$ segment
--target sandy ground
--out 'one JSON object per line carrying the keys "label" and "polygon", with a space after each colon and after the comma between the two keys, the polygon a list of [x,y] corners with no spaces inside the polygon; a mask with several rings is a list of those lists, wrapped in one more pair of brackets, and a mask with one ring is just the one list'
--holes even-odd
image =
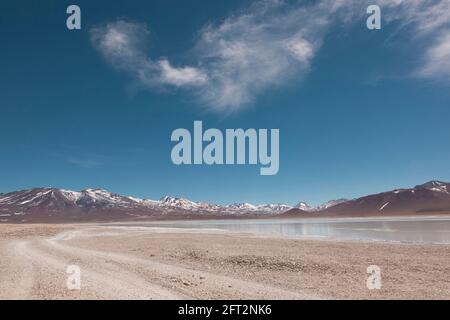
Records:
{"label": "sandy ground", "polygon": [[[337,242],[318,240],[299,240],[276,238],[203,230],[188,230],[81,225],[0,225],[0,299],[402,299],[450,299],[450,245],[416,245],[373,243]],[[366,285],[368,265],[378,265],[381,269],[382,288],[378,290],[368,290]],[[69,290],[66,284],[69,276],[66,272],[69,265],[79,266],[81,273],[81,290]]]}

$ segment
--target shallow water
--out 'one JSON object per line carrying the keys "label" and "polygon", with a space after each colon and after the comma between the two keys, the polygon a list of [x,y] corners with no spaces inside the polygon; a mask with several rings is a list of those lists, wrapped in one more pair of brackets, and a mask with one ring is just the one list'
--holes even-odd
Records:
{"label": "shallow water", "polygon": [[138,226],[198,229],[216,229],[247,233],[252,233],[266,235],[295,237],[320,238],[328,238],[340,240],[356,240],[389,241],[413,243],[423,243],[450,244],[450,217],[405,217],[403,218],[352,218],[330,219],[323,218],[319,219],[276,219],[254,220],[225,220],[191,221],[151,222],[140,223],[119,224],[123,226]]}

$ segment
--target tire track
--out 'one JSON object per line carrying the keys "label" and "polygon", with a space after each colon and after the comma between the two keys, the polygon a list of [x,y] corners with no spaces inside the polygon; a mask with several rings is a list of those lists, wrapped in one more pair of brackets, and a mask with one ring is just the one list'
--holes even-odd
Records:
{"label": "tire track", "polygon": [[87,229],[82,231],[78,230],[76,234],[72,231],[61,234],[56,237],[46,240],[45,244],[53,249],[52,251],[58,251],[62,253],[97,261],[97,265],[107,261],[112,262],[119,267],[117,271],[123,270],[130,271],[153,282],[157,283],[163,287],[178,291],[184,295],[198,298],[202,298],[205,292],[223,298],[233,298],[260,299],[264,298],[275,299],[317,299],[318,297],[306,293],[290,291],[252,282],[215,274],[162,263],[123,254],[106,252],[78,247],[67,244],[68,240],[74,239],[77,237],[95,237],[101,235],[101,233],[92,233]]}
{"label": "tire track", "polygon": [[[48,240],[28,242],[20,241],[12,243],[12,249],[24,258],[16,267],[20,269],[27,265],[35,266],[22,273],[24,277],[15,287],[16,289],[11,293],[11,297],[23,299],[28,298],[47,298],[56,299],[60,298],[101,299],[178,299],[186,297],[148,282],[143,278],[124,269],[119,269],[107,263],[93,259],[83,259],[74,253],[61,255],[45,246]],[[67,278],[66,269],[68,265],[79,265],[81,269],[81,282],[82,286],[80,291],[67,289],[66,282]]]}

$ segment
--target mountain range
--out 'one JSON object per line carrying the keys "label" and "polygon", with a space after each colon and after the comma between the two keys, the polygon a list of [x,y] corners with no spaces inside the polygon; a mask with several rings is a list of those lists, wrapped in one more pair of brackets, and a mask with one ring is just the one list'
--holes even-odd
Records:
{"label": "mountain range", "polygon": [[158,200],[150,200],[120,195],[101,189],[88,189],[80,191],[75,191],[53,188],[37,188],[0,194],[0,222],[6,223],[13,222],[65,222],[98,221],[133,220],[139,219],[216,218],[288,217],[347,216],[358,216],[450,213],[450,183],[438,181],[432,181],[407,189],[399,189],[350,200],[345,199],[333,200],[316,207],[309,206],[306,202],[301,202],[295,206],[280,204],[255,205],[247,203],[237,203],[224,206],[208,203],[196,202],[186,199],[166,196]]}

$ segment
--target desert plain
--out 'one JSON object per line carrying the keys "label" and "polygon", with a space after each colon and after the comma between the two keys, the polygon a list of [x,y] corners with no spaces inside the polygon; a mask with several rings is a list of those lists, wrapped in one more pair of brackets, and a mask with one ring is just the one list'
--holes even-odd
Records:
{"label": "desert plain", "polygon": [[[0,299],[243,299],[450,299],[450,245],[414,244],[297,239],[212,230],[186,229],[86,224],[2,224],[0,230]],[[381,289],[369,290],[367,286],[367,268],[371,265],[378,265],[381,271]],[[71,265],[79,268],[79,288],[75,289],[68,286]]]}

